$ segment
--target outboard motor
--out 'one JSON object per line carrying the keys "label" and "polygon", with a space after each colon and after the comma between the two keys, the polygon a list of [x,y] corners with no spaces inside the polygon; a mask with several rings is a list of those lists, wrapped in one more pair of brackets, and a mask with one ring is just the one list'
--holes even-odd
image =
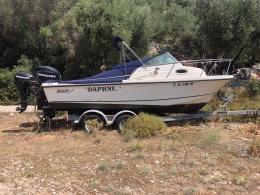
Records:
{"label": "outboard motor", "polygon": [[[31,93],[36,96],[37,104],[37,109],[41,111],[44,107],[48,107],[48,102],[41,86],[42,83],[49,80],[59,81],[61,80],[61,76],[59,72],[59,71],[52,67],[48,66],[39,66],[35,68],[34,75],[32,75],[28,73],[23,72],[19,72],[15,75],[14,82],[18,89],[19,93],[21,97],[20,107],[18,107],[15,109],[21,113],[26,110],[28,103],[27,97],[31,95],[29,94]],[[54,116],[53,111],[52,114]]]}
{"label": "outboard motor", "polygon": [[16,107],[16,111],[20,111],[20,113],[26,110],[28,104],[27,97],[28,96],[30,95],[29,86],[34,85],[36,85],[36,83],[33,76],[28,73],[23,72],[19,72],[15,75],[14,82],[17,87],[19,92],[19,93],[21,97],[21,103],[20,101],[21,107]]}

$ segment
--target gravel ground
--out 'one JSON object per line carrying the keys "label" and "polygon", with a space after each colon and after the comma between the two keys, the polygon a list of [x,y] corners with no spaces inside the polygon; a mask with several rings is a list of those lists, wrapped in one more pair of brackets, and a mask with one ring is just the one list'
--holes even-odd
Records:
{"label": "gravel ground", "polygon": [[[260,187],[259,151],[257,138],[260,134],[260,128],[259,123],[241,123],[237,122],[226,123],[224,117],[218,122],[205,121],[192,124],[188,123],[169,127],[167,131],[148,139],[132,138],[129,142],[124,142],[124,135],[119,133],[115,130],[109,130],[95,131],[89,134],[82,131],[72,131],[71,123],[67,123],[60,118],[56,118],[51,121],[51,129],[47,128],[46,123],[41,123],[35,113],[28,112],[20,114],[16,112],[2,112],[0,116],[0,171],[0,195],[104,195],[186,195],[259,195]],[[252,153],[248,150],[253,146]]]}
{"label": "gravel ground", "polygon": [[[16,109],[17,105],[11,106],[4,106],[0,105],[0,112],[17,112]],[[35,106],[31,106],[29,105],[25,111],[26,112],[34,112],[35,110]]]}

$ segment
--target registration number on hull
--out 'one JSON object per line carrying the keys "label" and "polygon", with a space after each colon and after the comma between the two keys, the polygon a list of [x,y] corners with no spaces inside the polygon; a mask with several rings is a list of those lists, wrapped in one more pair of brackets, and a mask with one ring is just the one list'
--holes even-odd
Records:
{"label": "registration number on hull", "polygon": [[193,84],[193,82],[180,82],[178,83],[173,83],[173,87],[180,86],[192,86]]}

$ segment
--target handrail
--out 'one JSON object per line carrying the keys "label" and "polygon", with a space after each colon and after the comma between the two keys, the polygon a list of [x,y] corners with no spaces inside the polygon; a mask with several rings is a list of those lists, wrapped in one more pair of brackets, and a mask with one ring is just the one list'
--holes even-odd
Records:
{"label": "handrail", "polygon": [[[205,70],[208,65],[208,64],[212,63],[216,63],[229,62],[227,70],[226,75],[228,75],[228,73],[231,63],[233,59],[203,59],[199,60],[189,60],[173,62],[172,62],[168,64],[172,64],[172,66],[169,72],[166,77],[167,79],[170,74],[175,64],[181,63],[183,66],[187,66],[196,64],[196,65],[200,64],[204,64],[205,65],[203,69],[205,72]],[[209,76],[214,67],[214,64],[211,69],[208,73],[207,75]],[[162,65],[161,63],[160,65]]]}
{"label": "handrail", "polygon": [[183,63],[182,64],[187,66],[189,64],[203,64],[205,65],[203,69],[205,70],[207,66],[211,63],[215,63],[212,67],[208,74],[209,76],[212,70],[213,70],[214,66],[216,63],[229,62],[227,69],[226,75],[228,75],[228,73],[231,63],[233,59],[225,58],[221,58],[219,59],[207,59],[193,60],[183,61],[179,61],[179,63]]}

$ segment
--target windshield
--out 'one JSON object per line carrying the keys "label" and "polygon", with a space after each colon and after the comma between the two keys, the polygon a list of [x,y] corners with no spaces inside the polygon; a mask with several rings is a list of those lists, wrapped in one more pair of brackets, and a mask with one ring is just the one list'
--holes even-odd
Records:
{"label": "windshield", "polygon": [[168,53],[164,53],[153,58],[146,62],[145,65],[154,65],[163,64],[174,63],[179,62],[176,59],[167,52]]}

